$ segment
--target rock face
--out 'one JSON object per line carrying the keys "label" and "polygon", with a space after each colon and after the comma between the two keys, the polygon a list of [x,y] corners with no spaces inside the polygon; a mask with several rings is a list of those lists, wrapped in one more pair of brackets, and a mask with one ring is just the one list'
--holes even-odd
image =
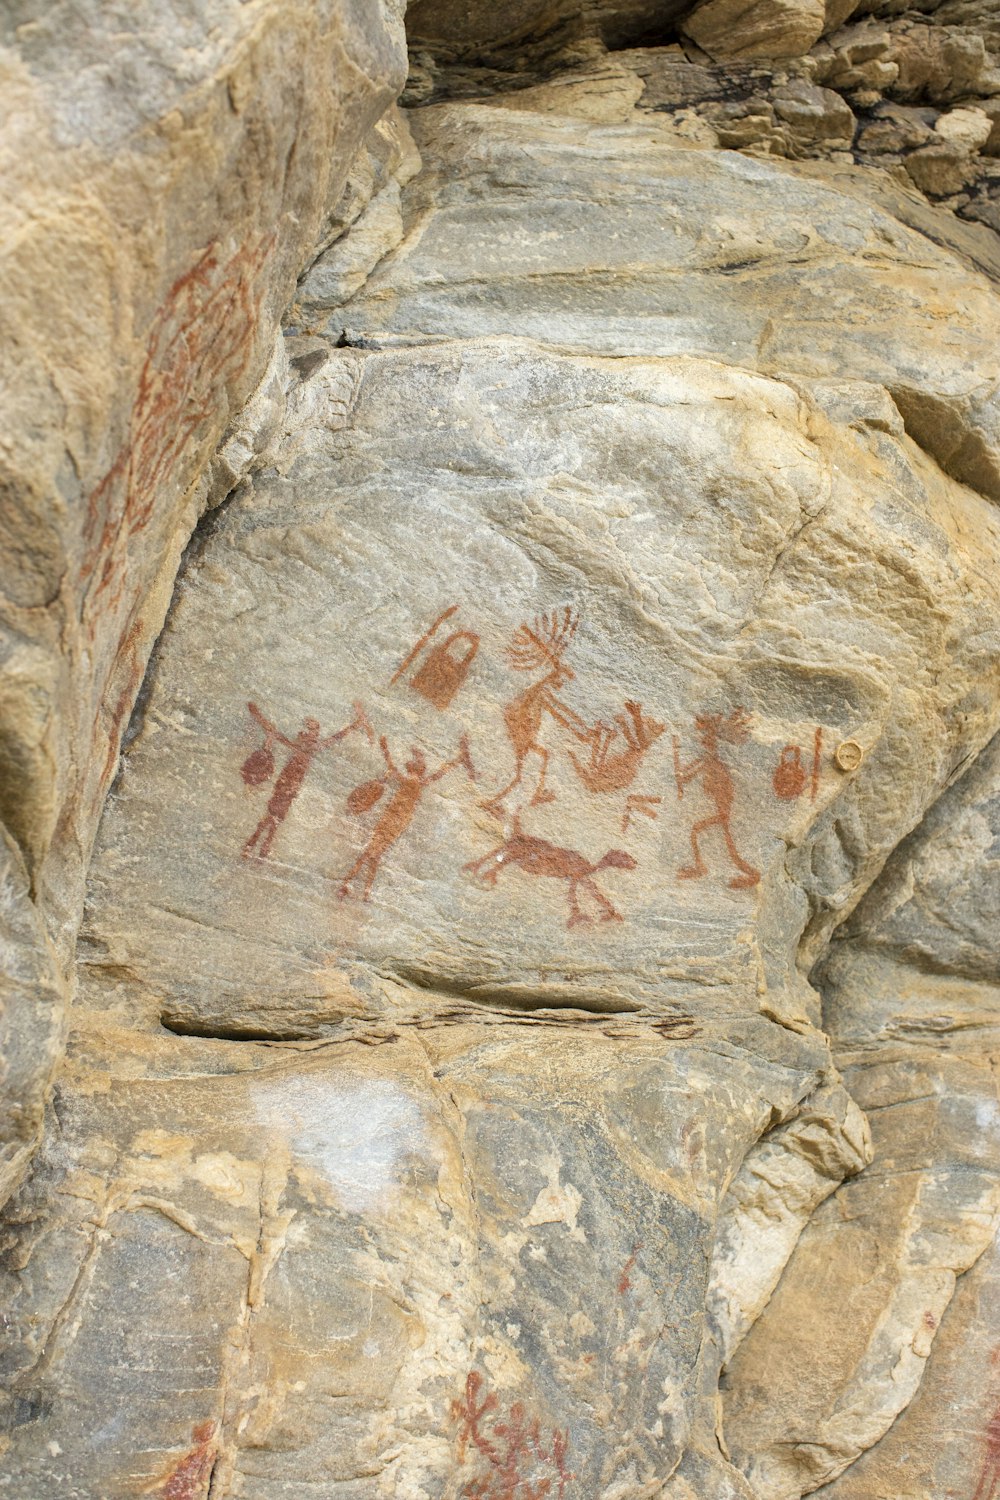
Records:
{"label": "rock face", "polygon": [[[273,223],[258,303],[246,288],[213,324],[214,292],[149,367],[183,368],[196,427],[135,428],[121,474],[143,462],[155,505],[137,543],[121,500],[91,592],[161,600],[101,755],[59,759],[77,820],[102,808],[75,955],[76,996],[43,1144],[3,1217],[3,1479],[13,1493],[257,1500],[339,1493],[361,1500],[789,1500],[818,1489],[846,1500],[988,1496],[996,1478],[997,1001],[1000,803],[1000,307],[994,237],[836,150],[856,129],[842,78],[846,9],[741,7],[713,0],[672,17],[702,53],[654,37],[642,6],[485,12],[424,0],[410,13],[417,91],[490,94],[395,112],[391,16],[331,9],[329,35],[370,38],[366,64],[336,96],[289,98],[279,65],[263,68],[253,108],[294,109],[303,144],[260,193],[230,165],[225,191],[246,193],[231,254]],[[10,837],[10,1184],[22,1169],[63,1004],[61,969],[83,857],[33,817]],[[781,160],[717,148],[757,108],[725,97],[727,67],[760,92]],[[915,150],[981,152],[989,116],[965,91]],[[261,349],[238,392],[212,371],[249,327]],[[264,5],[227,23],[312,27],[318,13]],[[830,74],[778,67],[826,46]],[[309,155],[339,109],[333,157]],[[309,214],[283,209],[300,172]],[[186,234],[182,195],[161,209]]]}
{"label": "rock face", "polygon": [[[233,476],[210,466],[221,439],[264,374],[298,273],[328,226],[365,136],[391,102],[401,79],[400,17],[377,4],[361,20],[335,3],[301,7],[258,0],[212,5],[197,23],[184,6],[140,5],[126,24],[102,7],[18,5],[0,25],[0,69],[4,82],[2,329],[3,375],[2,530],[0,812],[12,838],[10,888],[30,887],[54,955],[40,935],[14,968],[51,966],[45,989],[62,986],[75,935],[87,858],[150,650],[164,619],[182,549],[203,507],[223,497]],[[17,1065],[19,1116],[0,1189],[7,1192],[37,1128],[55,1040],[38,1046],[34,1080]],[[14,989],[5,1010],[4,1056],[20,1049],[25,1028],[42,1029],[39,1006],[28,1019]],[[18,954],[33,920],[14,914],[10,940]],[[45,1005],[55,1025],[61,1007]]]}

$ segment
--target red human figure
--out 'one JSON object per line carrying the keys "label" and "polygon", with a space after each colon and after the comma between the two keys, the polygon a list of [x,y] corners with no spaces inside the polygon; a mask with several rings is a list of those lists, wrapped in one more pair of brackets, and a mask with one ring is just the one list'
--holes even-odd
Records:
{"label": "red human figure", "polygon": [[426,759],[419,749],[413,746],[404,770],[400,770],[393,761],[385,736],[380,736],[379,744],[387,769],[384,781],[394,788],[393,795],[381,815],[367,843],[339,887],[339,899],[344,900],[350,895],[352,884],[363,877],[362,901],[368,902],[383,857],[409,827],[424,791],[459,766],[464,766],[471,781],[476,779],[466,736],[461,736],[459,753],[432,773],[428,773]]}
{"label": "red human figure", "polygon": [[320,739],[320,723],[313,718],[306,718],[301,731],[292,739],[285,736],[261,712],[255,703],[251,702],[246,707],[264,731],[268,743],[278,742],[290,749],[291,753],[276,781],[265,811],[254,831],[243,846],[242,854],[245,859],[255,853],[260,858],[267,857],[279,827],[292,807],[315,757],[321,751],[339,742],[354,730],[362,730],[371,740],[372,732],[363,708],[355,703],[355,716],[347,726],[324,739]]}
{"label": "red human figure", "polygon": [[605,868],[636,869],[636,860],[624,850],[612,849],[594,864],[577,851],[557,846],[546,840],[524,834],[518,816],[511,818],[512,834],[504,842],[481,857],[462,867],[494,888],[504,868],[519,868],[528,875],[566,879],[568,883],[569,927],[591,923],[592,919],[580,907],[578,891],[582,887],[601,909],[600,922],[623,921],[623,917],[599,888],[592,877]]}
{"label": "red human figure", "polygon": [[719,746],[720,739],[735,745],[744,744],[749,736],[749,719],[743,708],[737,708],[725,719],[722,714],[700,715],[694,720],[704,753],[686,767],[681,767],[678,740],[674,736],[674,767],[679,801],[683,798],[683,785],[694,779],[700,780],[702,790],[715,807],[713,814],[694,823],[690,835],[694,863],[677,871],[679,879],[697,879],[708,873],[699,849],[699,836],[713,827],[721,828],[730,859],[741,873],[729,882],[732,889],[748,889],[760,882],[760,872],[743,860],[733,839],[731,821],[735,789],[731,773],[721,757]]}
{"label": "red human figure", "polygon": [[543,719],[547,714],[582,742],[589,742],[593,733],[579,716],[557,697],[558,690],[575,675],[562,659],[577,629],[578,619],[567,605],[563,610],[534,620],[531,627],[524,623],[515,634],[506,654],[516,671],[544,670],[544,675],[504,707],[504,721],[515,759],[514,775],[504,788],[482,805],[489,810],[496,809],[521,781],[527,756],[533,752],[541,759],[541,773],[530,806],[555,801],[554,794],[544,789],[549,753],[538,740]]}

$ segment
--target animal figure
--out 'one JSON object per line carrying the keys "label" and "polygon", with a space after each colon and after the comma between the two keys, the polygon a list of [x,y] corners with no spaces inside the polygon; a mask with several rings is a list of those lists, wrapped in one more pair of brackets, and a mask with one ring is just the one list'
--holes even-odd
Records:
{"label": "animal figure", "polygon": [[713,814],[694,823],[690,834],[694,863],[677,871],[679,879],[697,879],[708,873],[699,849],[699,835],[714,827],[721,828],[730,859],[741,873],[729,882],[732,889],[752,888],[761,880],[760,872],[743,860],[735,844],[730,827],[735,790],[732,775],[721,756],[719,745],[722,740],[735,745],[745,743],[749,736],[750,719],[742,708],[737,708],[726,719],[720,714],[699,715],[694,721],[704,754],[686,767],[680,766],[679,741],[674,736],[674,768],[679,801],[683,798],[684,784],[699,778],[702,790],[715,807]]}
{"label": "animal figure", "polygon": [[481,858],[469,862],[462,868],[494,888],[501,873],[508,868],[518,868],[528,875],[563,879],[568,882],[569,927],[591,923],[593,919],[580,908],[578,892],[581,886],[601,909],[600,922],[623,921],[623,917],[599,888],[593,878],[601,870],[609,868],[631,870],[636,868],[636,861],[625,850],[611,849],[597,863],[592,863],[578,852],[524,833],[518,817],[511,818],[512,835]]}
{"label": "animal figure", "polygon": [[[426,759],[420,750],[413,746],[404,770],[397,768],[390,753],[386,737],[382,736],[378,742],[388,771],[382,781],[395,789],[393,795],[381,815],[367,843],[341,884],[338,893],[341,900],[348,899],[352,884],[363,876],[362,900],[368,902],[383,857],[410,825],[425,790],[460,765],[464,766],[471,781],[476,779],[466,737],[461,737],[459,754],[443,764],[433,773],[428,773]],[[361,809],[373,804],[382,793],[377,793],[374,798],[361,797],[354,805]],[[358,791],[364,792],[374,784],[369,783]]]}
{"label": "animal figure", "polygon": [[515,634],[507,651],[508,660],[516,671],[543,671],[544,675],[504,707],[504,721],[515,759],[515,774],[504,788],[482,805],[489,810],[497,809],[521,781],[527,757],[533,752],[541,759],[541,773],[529,806],[555,801],[554,794],[544,788],[549,753],[539,741],[542,723],[546,714],[585,743],[591,738],[592,730],[556,695],[565,683],[574,679],[575,675],[562,659],[577,630],[578,618],[567,606],[547,616],[536,617],[531,626],[523,624]]}
{"label": "animal figure", "polygon": [[[572,750],[568,752],[578,775],[588,790],[594,793],[605,793],[622,790],[631,785],[647,750],[665,731],[665,724],[643,716],[641,704],[627,700],[625,704],[626,713],[616,715],[618,730],[600,722],[591,733],[591,751],[589,763],[585,763]],[[620,736],[625,740],[625,749],[610,754],[611,747]]]}

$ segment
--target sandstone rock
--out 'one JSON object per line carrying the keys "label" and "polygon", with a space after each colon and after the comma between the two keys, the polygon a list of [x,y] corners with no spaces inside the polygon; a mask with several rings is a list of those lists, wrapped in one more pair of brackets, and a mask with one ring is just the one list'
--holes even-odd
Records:
{"label": "sandstone rock", "polygon": [[[850,377],[890,390],[912,434],[949,473],[988,494],[1000,496],[1000,420],[997,303],[988,282],[957,257],[903,226],[895,211],[847,201],[842,189],[783,163],[758,162],[727,153],[667,150],[654,125],[619,126],[611,138],[596,126],[519,111],[457,104],[421,110],[413,123],[426,168],[406,195],[413,229],[344,311],[334,312],[327,325],[333,337],[382,345],[515,330],[562,348],[622,355],[690,352],[805,380]],[[707,200],[718,206],[707,224],[697,206]],[[850,307],[850,317],[831,324],[831,310]],[[940,339],[941,317],[947,319],[948,341]]]}
{"label": "sandstone rock", "polygon": [[616,0],[611,4],[588,0],[583,5],[566,0],[518,0],[501,6],[484,4],[479,0],[415,0],[407,9],[407,33],[413,47],[449,57],[490,59],[498,63],[522,63],[533,49],[567,45],[586,37],[599,37],[612,46],[623,46],[654,29],[666,28],[690,7],[690,0]]}
{"label": "sandstone rock", "polygon": [[858,133],[857,146],[865,152],[879,155],[887,153],[901,154],[934,141],[934,112],[928,109],[882,104],[875,112],[876,118]]}
{"label": "sandstone rock", "polygon": [[924,192],[936,197],[947,197],[958,192],[972,180],[974,175],[969,159],[968,151],[960,145],[947,143],[940,145],[929,145],[915,150],[906,157],[905,164],[906,171],[917,186]]}
{"label": "sandstone rock", "polygon": [[774,104],[776,115],[788,124],[795,139],[809,143],[821,140],[838,140],[850,144],[854,136],[855,120],[851,109],[840,96],[832,91],[802,82],[789,84],[775,93]]}
{"label": "sandstone rock", "polygon": [[[10,593],[22,611],[3,686],[14,732],[7,732],[5,927],[3,1213],[0,1482],[11,1494],[384,1500],[792,1500],[821,1486],[836,1500],[915,1500],[986,1493],[996,1478],[997,1107],[1000,446],[996,237],[927,202],[899,163],[961,164],[964,212],[990,213],[988,90],[999,36],[965,0],[918,24],[890,0],[853,26],[846,0],[808,14],[812,48],[759,4],[722,28],[717,0],[687,15],[719,31],[716,49],[656,45],[683,7],[415,4],[413,97],[490,95],[404,114],[392,109],[399,17],[376,7],[293,10],[258,1],[211,11],[204,36],[170,11],[141,26],[129,56],[171,64],[131,78],[125,134],[95,137],[98,39],[67,35],[83,63],[55,123],[79,129],[71,165],[53,146],[55,197],[83,164],[110,222],[124,200],[156,204],[167,234],[125,217],[122,364],[108,360],[110,301],[65,324],[105,383],[88,396],[56,365],[64,407],[27,402],[12,429],[57,451],[77,406],[89,412],[49,490],[70,504],[115,420],[136,438],[107,490],[133,470],[154,477],[147,528],[107,542],[91,594],[122,593],[78,660],[70,520],[11,506]],[[152,309],[201,232],[205,182],[237,256],[267,222],[276,237],[222,316],[213,278],[180,338]],[[90,773],[87,694],[51,742],[24,727],[66,701],[68,672],[97,694],[103,650],[135,612],[133,590],[145,600]],[[65,962],[90,835],[111,780],[90,869],[68,1045],[34,1172],[22,1181],[64,1024]],[[141,353],[158,403],[198,396],[202,425],[150,430],[128,405]],[[29,71],[62,54],[44,18],[16,30]],[[194,162],[202,176],[148,191],[128,174]],[[117,744],[164,613],[119,771]],[[253,342],[245,367],[227,365],[233,337]]]}
{"label": "sandstone rock", "polygon": [[[802,1238],[778,1291],[730,1367],[725,1434],[760,1495],[796,1495],[831,1478],[886,1431],[918,1387],[927,1358],[939,1412],[956,1421],[960,1407],[969,1408],[969,1441],[943,1445],[923,1397],[867,1460],[831,1489],[837,1497],[892,1492],[903,1496],[969,1491],[990,1482],[991,1361],[999,1333],[996,1299],[981,1301],[975,1330],[969,1328],[968,1307],[980,1294],[963,1292],[954,1311],[944,1312],[954,1281],[994,1239],[999,1216],[1000,1114],[996,1087],[997,999],[1000,965],[996,918],[1000,889],[996,837],[1000,824],[1000,740],[996,740],[896,853],[835,944],[823,968],[824,1015],[851,1093],[871,1120],[875,1160],[861,1181],[843,1189],[836,1214],[821,1208]],[[869,1267],[849,1290],[837,1269],[849,1263]],[[969,1273],[989,1285],[996,1273],[995,1251],[981,1272]],[[795,1346],[795,1381],[777,1351]],[[803,1346],[816,1383],[801,1380]]]}
{"label": "sandstone rock", "polygon": [[[995,702],[974,703],[983,665],[999,658],[993,507],[943,476],[906,437],[887,397],[845,381],[805,390],[704,359],[570,356],[499,338],[380,351],[338,348],[311,334],[292,341],[285,429],[191,560],[158,653],[157,676],[103,825],[90,891],[75,1036],[59,1085],[60,1134],[8,1218],[23,1272],[10,1283],[12,1436],[6,1467],[42,1490],[66,1482],[66,1451],[97,1488],[145,1484],[210,1459],[225,1488],[262,1499],[277,1486],[365,1482],[371,1496],[489,1485],[505,1463],[524,1483],[567,1479],[594,1495],[748,1496],[767,1492],[772,1422],[748,1455],[732,1416],[732,1451],[756,1487],[720,1457],[715,1435],[718,1371],[754,1341],[803,1226],[824,1225],[822,1201],[869,1159],[866,1125],[836,1076],[803,966],[947,779],[992,731]],[[924,1311],[943,1312],[955,1273],[979,1251],[974,1174],[922,1200],[931,1249],[904,1235],[893,1320],[870,1356],[876,1375]],[[714,723],[735,797],[726,839],[703,829],[696,869],[691,829],[712,810],[692,764]],[[107,1436],[122,1387],[88,1382],[95,1332],[148,1419]],[[192,1287],[178,1348],[162,1342],[161,1265]],[[322,737],[358,725],[277,788],[295,736],[313,715]],[[540,681],[551,695],[524,755],[516,703]],[[852,736],[867,750],[859,773],[839,770],[831,751]],[[879,1088],[914,1087],[876,1053],[868,1070]],[[141,1296],[122,1296],[125,1265],[146,1267]],[[403,809],[401,791],[452,765]],[[820,1447],[831,1431],[821,1408],[811,1428]],[[887,1410],[875,1376],[872,1423]]]}
{"label": "sandstone rock", "polygon": [[685,33],[713,59],[756,58],[769,59],[792,58],[805,54],[822,34],[826,24],[826,12],[823,0],[703,0],[683,22]]}
{"label": "sandstone rock", "polygon": [[[101,7],[21,7],[0,25],[0,70],[4,79],[2,346],[3,350],[2,679],[0,686],[0,815],[21,851],[37,912],[65,965],[72,953],[86,863],[106,791],[116,772],[120,741],[167,608],[182,547],[212,491],[207,469],[220,441],[265,372],[281,315],[359,146],[398,88],[402,58],[400,17],[380,4],[357,16],[335,3],[292,9],[269,0],[241,6],[218,0],[196,23],[182,7],[134,6],[127,28]],[[41,1044],[33,1085],[15,1039],[9,1039],[27,1119],[37,1117],[52,1048]],[[14,926],[33,929],[35,912],[25,912]]]}
{"label": "sandstone rock", "polygon": [[989,139],[993,126],[990,118],[981,108],[955,108],[940,116],[934,126],[935,133],[951,145],[972,152],[985,145]]}

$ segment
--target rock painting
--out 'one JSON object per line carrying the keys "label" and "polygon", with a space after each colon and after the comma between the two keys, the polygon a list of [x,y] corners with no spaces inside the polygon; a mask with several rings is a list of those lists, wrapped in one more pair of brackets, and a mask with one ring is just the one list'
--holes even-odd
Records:
{"label": "rock painting", "polygon": [[441,613],[407,656],[390,680],[390,685],[394,685],[423,654],[423,659],[408,682],[410,686],[439,710],[446,709],[463,685],[479,648],[480,637],[469,630],[459,629],[431,645],[432,640],[441,625],[457,613],[458,605],[452,605]]}
{"label": "rock painting", "polygon": [[987,1424],[984,1436],[986,1450],[973,1500],[996,1500],[1000,1492],[1000,1406],[998,1406]]}
{"label": "rock painting", "polygon": [[580,906],[579,893],[582,888],[598,906],[600,922],[623,921],[622,916],[592,878],[601,871],[610,868],[633,870],[637,867],[635,859],[624,850],[610,849],[597,863],[592,863],[575,850],[558,846],[546,840],[524,834],[516,814],[511,820],[511,834],[504,842],[480,858],[470,862],[463,868],[493,888],[505,869],[519,869],[527,875],[566,880],[569,906],[568,927],[590,924],[593,920]]}
{"label": "rock painting", "polygon": [[760,872],[744,860],[736,846],[731,827],[735,788],[732,774],[722,756],[721,747],[723,743],[738,747],[749,739],[751,720],[744,709],[736,708],[727,717],[719,713],[698,715],[695,720],[695,728],[703,753],[685,767],[681,765],[679,739],[674,735],[674,766],[678,800],[683,800],[685,786],[695,780],[713,811],[692,823],[690,834],[693,862],[677,871],[678,879],[699,879],[709,873],[702,856],[699,842],[711,829],[719,828],[729,859],[739,872],[729,883],[733,889],[751,888],[760,882]]}
{"label": "rock painting", "polygon": [[520,785],[529,755],[535,755],[540,762],[540,770],[530,805],[535,806],[555,800],[555,794],[544,787],[550,754],[539,740],[542,724],[546,714],[585,743],[590,737],[588,726],[558,695],[561,688],[575,677],[575,672],[562,660],[578,628],[578,616],[568,606],[549,615],[535,618],[531,625],[521,624],[507,650],[508,663],[518,672],[542,672],[542,676],[503,708],[504,723],[515,759],[514,775],[503,789],[482,805],[489,810],[498,809],[514,789]]}
{"label": "rock painting", "polygon": [[147,528],[155,503],[200,438],[209,432],[219,390],[229,388],[246,368],[260,298],[262,274],[273,244],[273,235],[266,235],[225,258],[216,244],[210,245],[193,266],[173,283],[152,324],[126,437],[110,468],[89,496],[84,523],[80,584],[88,593],[88,613],[99,615],[120,602],[128,575],[125,547],[129,539]]}
{"label": "rock painting", "polygon": [[505,1411],[495,1393],[485,1391],[484,1377],[474,1370],[467,1377],[463,1398],[451,1401],[450,1415],[457,1432],[457,1455],[460,1464],[470,1463],[476,1472],[460,1491],[465,1500],[564,1500],[568,1485],[574,1476],[568,1466],[568,1431],[556,1428],[546,1431],[538,1418],[531,1417],[522,1401],[513,1401]]}
{"label": "rock painting", "polygon": [[772,784],[775,795],[781,800],[792,801],[800,797],[808,784],[810,788],[810,801],[815,802],[819,788],[823,731],[817,727],[814,736],[811,769],[808,776],[803,761],[803,753],[800,745],[786,744],[780,754],[779,761],[772,778]]}
{"label": "rock painting", "polygon": [[[616,715],[617,728],[599,722],[589,733],[591,748],[589,761],[584,762],[571,750],[569,756],[580,779],[589,791],[599,794],[623,790],[633,783],[645,753],[666,728],[665,724],[643,715],[642,704],[626,700],[624,713]],[[618,740],[624,741],[624,748],[617,747]]]}
{"label": "rock painting", "polygon": [[193,1446],[153,1493],[161,1500],[199,1500],[207,1494],[216,1457],[216,1424],[212,1421],[207,1421],[196,1426],[193,1431]]}
{"label": "rock painting", "polygon": [[463,766],[471,782],[477,778],[465,736],[460,741],[459,753],[432,772],[428,771],[425,756],[416,746],[412,747],[404,769],[400,770],[393,761],[386,738],[382,735],[379,744],[386,767],[385,775],[355,789],[348,801],[349,811],[360,813],[375,805],[386,790],[391,788],[390,800],[379,818],[367,843],[341,883],[338,893],[341,901],[360,890],[360,900],[368,902],[383,858],[410,825],[425,791],[454,770]]}
{"label": "rock painting", "polygon": [[249,702],[246,708],[264,732],[264,743],[245,760],[241,769],[242,780],[249,787],[256,787],[270,782],[275,770],[274,746],[279,743],[291,752],[275,783],[264,814],[241,850],[245,859],[255,854],[260,858],[267,858],[279,828],[294,804],[316,755],[338,743],[355,730],[373,736],[362,706],[355,704],[355,716],[347,726],[324,738],[320,738],[320,723],[313,718],[307,717],[300,732],[292,739],[283,734],[272,721],[265,717],[255,703]]}
{"label": "rock painting", "polygon": [[[569,604],[520,624],[504,650],[513,671],[533,674],[531,685],[499,708],[514,761],[513,773],[500,790],[478,804],[502,825],[503,836],[490,850],[458,867],[473,882],[494,891],[503,873],[565,882],[568,929],[625,920],[597,878],[605,871],[636,871],[639,860],[625,848],[610,848],[598,858],[524,827],[533,809],[557,802],[560,794],[547,783],[553,753],[561,756],[585,794],[602,798],[625,792],[617,814],[622,835],[638,824],[659,820],[664,798],[655,792],[630,791],[648,754],[666,731],[666,724],[646,713],[641,702],[627,698],[611,724],[599,718],[591,724],[565,700],[561,693],[577,676],[564,659],[577,633],[580,618]],[[267,858],[317,756],[357,731],[382,753],[382,772],[353,788],[346,800],[348,814],[360,819],[382,804],[361,851],[337,884],[339,898],[369,902],[387,854],[408,830],[426,792],[453,772],[463,769],[470,783],[478,780],[466,734],[460,735],[456,752],[431,771],[425,751],[413,743],[401,765],[393,757],[386,734],[377,737],[363,706],[356,702],[352,721],[325,737],[316,718],[306,718],[296,736],[287,735],[251,701],[247,707],[263,734],[263,743],[244,760],[240,773],[248,789],[275,781],[264,813],[243,847],[243,857]],[[728,884],[734,890],[750,890],[762,876],[739,850],[732,825],[737,786],[729,760],[750,738],[752,719],[742,706],[728,712],[704,713],[694,719],[700,753],[683,765],[679,736],[673,735],[673,767],[678,802],[689,788],[702,804],[688,829],[692,860],[677,871],[679,881],[707,877],[706,838],[717,830],[726,859],[735,872]],[[457,603],[442,610],[395,670],[389,685],[402,681],[439,711],[449,707],[465,683],[481,645],[480,635],[467,628],[444,629],[460,611]],[[801,745],[785,744],[771,779],[775,796],[789,803],[807,794],[815,802],[820,782],[823,729],[816,728],[808,766]],[[546,720],[556,727],[555,739],[547,747],[540,738]],[[289,752],[275,780],[277,746]]]}

